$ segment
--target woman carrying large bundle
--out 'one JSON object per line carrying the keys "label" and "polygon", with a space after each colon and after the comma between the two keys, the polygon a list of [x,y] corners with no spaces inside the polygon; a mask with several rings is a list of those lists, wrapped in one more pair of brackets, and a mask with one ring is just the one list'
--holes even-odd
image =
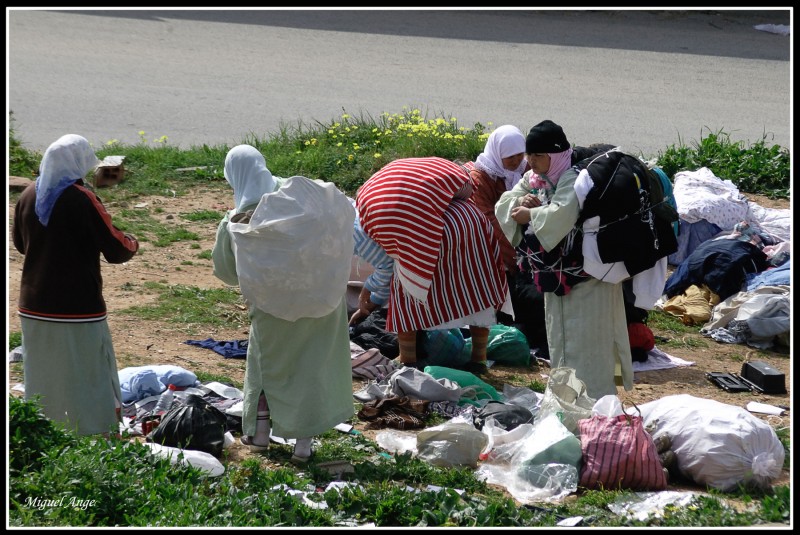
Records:
{"label": "woman carrying large bundle", "polygon": [[439,157],[399,159],[389,163],[365,182],[357,192],[356,203],[362,228],[395,262],[386,328],[398,334],[400,361],[406,366],[422,367],[416,356],[416,331],[469,326],[472,338],[472,360],[463,368],[479,375],[486,372],[486,349],[490,325],[496,324],[496,312],[505,302],[508,290],[498,242],[488,219],[470,199],[471,187],[467,171],[456,163]]}
{"label": "woman carrying large bundle", "polygon": [[313,437],[352,417],[354,412],[346,304],[344,297],[350,266],[354,212],[349,201],[333,184],[300,176],[285,178],[272,175],[261,152],[255,147],[244,144],[233,147],[226,156],[223,175],[233,189],[234,208],[227,212],[218,227],[212,254],[214,274],[227,284],[239,286],[249,308],[250,328],[245,376],[241,443],[254,452],[267,451],[272,433],[285,439],[296,439],[291,462],[304,463],[311,458]]}

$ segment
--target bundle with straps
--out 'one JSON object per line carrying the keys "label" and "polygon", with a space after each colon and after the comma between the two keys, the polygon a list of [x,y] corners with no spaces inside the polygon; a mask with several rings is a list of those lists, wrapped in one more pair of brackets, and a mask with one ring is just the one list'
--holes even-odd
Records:
{"label": "bundle with straps", "polygon": [[518,247],[519,268],[522,273],[529,273],[538,291],[567,295],[573,286],[595,275],[588,267],[584,271],[584,255],[586,223],[591,227],[592,239],[596,232],[596,246],[601,262],[610,266],[616,262],[624,265],[625,277],[631,277],[650,269],[661,259],[677,251],[678,246],[674,226],[679,217],[674,202],[666,192],[661,176],[637,158],[623,152],[618,148],[596,152],[586,150],[580,154],[589,155],[572,166],[578,174],[575,187],[587,191],[576,225],[561,242],[549,251],[545,251],[534,234],[525,232]]}
{"label": "bundle with straps", "polygon": [[583,269],[582,240],[583,236],[580,228],[574,227],[562,241],[549,251],[545,250],[534,233],[528,231],[523,234],[522,240],[517,249],[520,270],[523,278],[528,273],[533,283],[539,292],[546,292],[561,296],[568,294],[573,286],[591,277]]}
{"label": "bundle with straps", "polygon": [[672,223],[678,220],[678,213],[665,194],[662,182],[658,175],[639,159],[616,148],[577,162],[575,168],[580,173],[585,172],[593,184],[585,198],[577,226],[582,226],[583,222],[594,217],[599,217],[597,243],[600,259],[605,263],[623,262],[628,273],[633,276],[654,266],[658,260],[676,252],[678,246]]}

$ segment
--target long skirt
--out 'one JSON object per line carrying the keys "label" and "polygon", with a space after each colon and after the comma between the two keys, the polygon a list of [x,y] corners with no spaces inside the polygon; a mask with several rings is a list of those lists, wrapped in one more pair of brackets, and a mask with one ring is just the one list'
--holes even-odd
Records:
{"label": "long skirt", "polygon": [[76,431],[79,436],[119,431],[119,426],[116,411],[121,395],[117,365],[110,331],[106,320],[89,323],[63,323],[44,321],[21,317],[25,391],[25,399],[31,399],[39,395],[44,415],[51,420],[64,424],[67,429]]}
{"label": "long skirt", "polygon": [[397,332],[427,329],[480,313],[488,309],[499,309],[505,301],[508,290],[504,267],[500,259],[499,243],[494,236],[490,223],[474,204],[468,201],[453,200],[443,215],[443,230],[438,259],[426,301],[421,301],[410,295],[398,277],[394,277],[387,321],[387,330]]}
{"label": "long skirt", "polygon": [[351,418],[355,412],[352,391],[352,376],[347,309],[344,294],[340,305],[329,314],[319,318],[303,318],[293,321],[288,321],[252,308],[250,313],[251,325],[246,363],[242,428],[245,435],[255,435],[258,399],[263,390],[267,400],[274,435],[284,438],[305,438],[320,434]]}

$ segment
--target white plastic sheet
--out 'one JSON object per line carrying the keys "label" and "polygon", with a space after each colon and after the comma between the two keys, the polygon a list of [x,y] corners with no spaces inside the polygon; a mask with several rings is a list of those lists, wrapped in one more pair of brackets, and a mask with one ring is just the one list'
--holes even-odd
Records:
{"label": "white plastic sheet", "polygon": [[228,228],[233,240],[240,288],[246,300],[262,311],[288,321],[306,317],[315,318],[327,315],[339,305],[345,295],[350,272],[354,244],[353,231],[355,212],[346,196],[333,183],[312,180],[301,176],[290,177],[277,191],[263,195],[248,223],[229,223]]}

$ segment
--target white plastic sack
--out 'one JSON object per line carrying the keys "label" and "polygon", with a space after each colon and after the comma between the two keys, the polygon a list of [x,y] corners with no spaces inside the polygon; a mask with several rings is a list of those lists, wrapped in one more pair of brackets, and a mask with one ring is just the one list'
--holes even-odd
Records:
{"label": "white plastic sack", "polygon": [[580,440],[563,424],[555,414],[549,414],[543,418],[536,420],[530,433],[522,442],[521,446],[515,453],[511,460],[511,464],[521,469],[526,466],[531,466],[554,463],[571,465],[578,469],[582,461],[582,452]]}
{"label": "white plastic sack", "polygon": [[221,462],[212,455],[203,451],[183,449],[167,446],[155,443],[144,443],[145,446],[151,449],[153,454],[156,456],[168,459],[172,465],[189,465],[202,470],[210,476],[218,476],[224,474],[225,468]]}
{"label": "white plastic sack", "polygon": [[569,431],[574,434],[577,432],[577,422],[582,419],[591,417],[593,407],[596,400],[588,395],[585,383],[577,377],[573,368],[562,367],[551,369],[539,411],[536,417],[536,422],[554,413]]}
{"label": "white plastic sack", "polygon": [[415,456],[417,452],[416,447],[417,439],[416,434],[403,431],[389,429],[377,433],[375,440],[381,448],[391,453],[404,453],[408,452]]}
{"label": "white plastic sack", "polygon": [[[545,464],[523,465],[518,470],[515,478],[510,481],[509,492],[514,496],[528,496],[532,499],[537,498],[541,500],[547,499],[551,500],[563,497],[576,491],[580,479],[578,469],[574,464],[549,463]],[[536,490],[531,492],[531,487]]]}
{"label": "white plastic sack", "polygon": [[228,229],[233,239],[240,290],[247,301],[262,311],[288,321],[293,321],[304,317],[317,318],[329,314],[340,304],[345,295],[350,272],[354,244],[353,231],[355,211],[345,195],[332,183],[313,180],[300,176],[290,177],[277,191],[263,195],[248,223],[228,223]]}
{"label": "white plastic sack", "polygon": [[504,487],[519,503],[532,505],[542,502],[548,502],[557,503],[577,491],[579,478],[577,469],[573,466],[554,463],[546,465],[539,465],[533,469],[536,473],[526,474],[532,477],[521,477],[516,469],[504,465],[488,463],[482,463],[475,472],[477,478],[491,484]]}
{"label": "white plastic sack", "polygon": [[201,388],[208,392],[213,392],[218,395],[230,399],[242,399],[244,395],[243,391],[235,387],[214,381],[210,381],[201,385]]}
{"label": "white plastic sack", "polygon": [[625,413],[624,409],[620,400],[616,395],[605,395],[598,399],[595,403],[592,409],[592,415],[598,415],[612,418]]}
{"label": "white plastic sack", "polygon": [[472,423],[456,417],[441,425],[421,430],[417,435],[417,447],[418,457],[425,460],[435,466],[447,467],[458,466],[469,466],[473,468],[477,467],[480,454],[487,445],[489,440],[486,434],[476,429]]}
{"label": "white plastic sack", "polygon": [[654,426],[653,435],[666,433],[671,437],[672,449],[676,455],[679,471],[699,484],[706,485],[724,491],[734,490],[738,484],[767,488],[781,475],[785,454],[784,448],[771,426],[742,408],[707,399],[684,394],[665,397],[639,406],[646,427]]}
{"label": "white plastic sack", "polygon": [[[557,501],[577,490],[579,478],[578,466],[583,458],[579,439],[560,423],[556,415],[551,414],[533,424],[523,424],[508,433],[496,434],[490,429],[493,445],[475,474],[490,483],[505,487],[518,501],[526,504],[541,501]],[[492,421],[490,419],[484,427],[484,433],[489,428]]]}
{"label": "white plastic sack", "polygon": [[[507,450],[500,447],[510,443],[515,443],[528,435],[533,427],[532,423],[521,424],[511,430],[507,430],[499,425],[493,416],[487,419],[481,430],[488,437],[488,442],[481,454],[481,460],[485,460],[491,457],[493,461],[497,461],[500,453]],[[517,450],[514,447],[509,455],[513,454]],[[493,450],[500,448],[497,455]]]}

